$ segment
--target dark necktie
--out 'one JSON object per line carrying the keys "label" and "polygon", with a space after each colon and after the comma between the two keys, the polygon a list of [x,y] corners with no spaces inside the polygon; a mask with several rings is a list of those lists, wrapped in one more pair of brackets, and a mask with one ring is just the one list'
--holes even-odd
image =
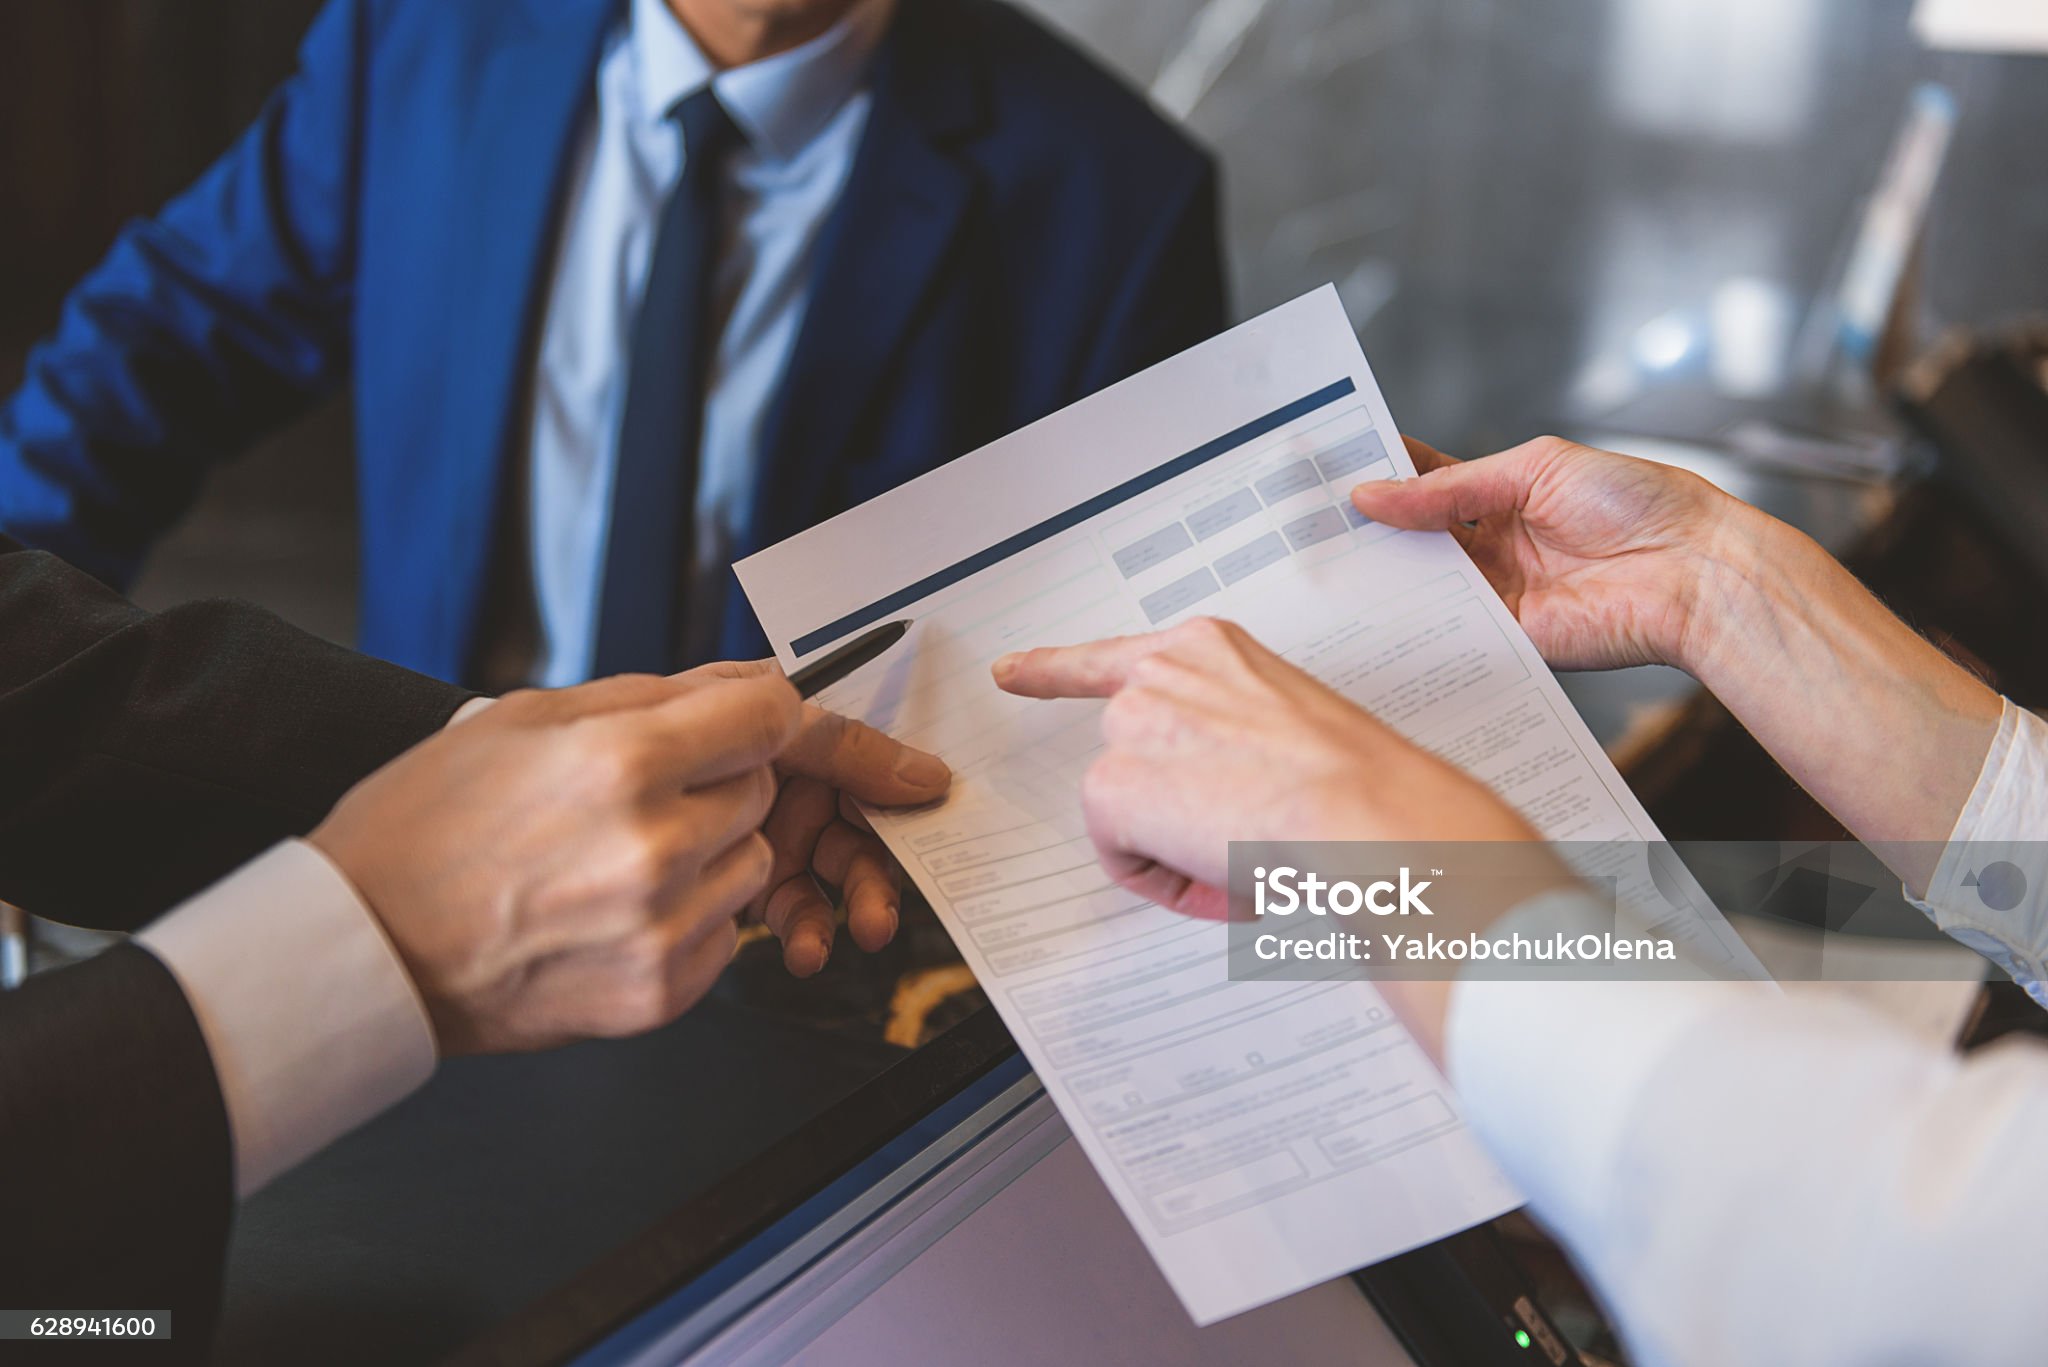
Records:
{"label": "dark necktie", "polygon": [[680,626],[693,567],[693,530],[704,398],[717,332],[712,315],[712,278],[719,245],[719,208],[726,159],[742,136],[708,85],[679,102],[673,114],[682,129],[685,161],[681,177],[663,210],[634,329],[617,455],[592,668],[595,677],[624,672],[667,672],[680,664]]}

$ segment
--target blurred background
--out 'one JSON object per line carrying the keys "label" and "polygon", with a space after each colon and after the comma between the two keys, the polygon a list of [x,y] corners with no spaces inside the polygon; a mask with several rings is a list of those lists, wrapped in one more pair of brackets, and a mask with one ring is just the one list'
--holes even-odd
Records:
{"label": "blurred background", "polygon": [[[1912,323],[1922,339],[1946,325],[1997,326],[2048,306],[2048,59],[1930,51],[1913,31],[1911,0],[1026,0],[1026,4],[1149,94],[1222,157],[1235,308],[1244,317],[1326,281],[1336,282],[1398,421],[1446,449],[1471,452],[1596,419],[1665,385],[1752,398],[1788,387],[1802,319],[1835,281],[1916,85],[1937,80],[1954,98],[1953,142],[1929,207]],[[317,0],[71,0],[0,6],[0,385],[13,386],[26,348],[51,325],[64,288],[96,259],[123,218],[156,207],[218,153],[285,73]],[[152,605],[215,591],[255,597],[336,640],[351,637],[353,535],[346,408],[340,400],[221,473],[198,511],[158,553],[138,593]]]}

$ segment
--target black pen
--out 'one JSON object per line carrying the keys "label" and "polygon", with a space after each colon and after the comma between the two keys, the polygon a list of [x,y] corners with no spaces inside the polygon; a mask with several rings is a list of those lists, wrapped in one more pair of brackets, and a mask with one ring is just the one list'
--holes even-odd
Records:
{"label": "black pen", "polygon": [[808,699],[879,656],[901,639],[912,625],[912,619],[899,619],[876,628],[791,673],[788,678],[801,697]]}

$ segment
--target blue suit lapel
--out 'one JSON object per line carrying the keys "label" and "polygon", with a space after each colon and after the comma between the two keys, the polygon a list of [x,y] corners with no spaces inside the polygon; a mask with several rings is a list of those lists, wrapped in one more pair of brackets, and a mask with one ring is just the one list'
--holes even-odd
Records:
{"label": "blue suit lapel", "polygon": [[875,62],[872,109],[843,197],[828,226],[802,328],[779,393],[757,478],[755,545],[777,539],[803,526],[808,496],[842,454],[882,375],[893,361],[966,213],[974,190],[971,172],[950,146],[975,125],[977,91],[931,22],[943,7],[906,0]]}
{"label": "blue suit lapel", "polygon": [[618,0],[507,0],[503,7],[505,34],[487,56],[470,114],[467,154],[448,202],[466,220],[455,239],[466,254],[451,302],[449,387],[442,450],[445,483],[438,504],[447,518],[447,572],[439,594],[443,617],[435,638],[450,655],[439,672],[455,678],[466,668],[482,606],[504,488],[513,419],[521,407],[522,373],[547,281],[547,249],[554,240],[568,152],[592,96],[596,62]]}

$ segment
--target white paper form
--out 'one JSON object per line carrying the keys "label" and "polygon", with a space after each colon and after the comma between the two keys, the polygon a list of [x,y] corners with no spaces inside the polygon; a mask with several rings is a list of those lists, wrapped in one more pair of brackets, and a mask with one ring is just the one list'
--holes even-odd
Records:
{"label": "white paper form", "polygon": [[1079,809],[1080,776],[1099,747],[1099,701],[1021,701],[994,688],[988,666],[1004,651],[1159,628],[1201,613],[1227,617],[1415,738],[1486,778],[1555,840],[1650,840],[1656,832],[1497,596],[1448,534],[1398,532],[1356,516],[1346,494],[1361,479],[1415,473],[1332,288],[1292,302],[737,565],[738,574],[786,667],[900,616],[917,623],[902,643],[819,698],[947,759],[957,774],[951,795],[932,809],[876,815],[874,824],[934,907],[1098,1170],[1196,1321],[1206,1324],[1489,1219],[1519,1199],[1462,1126],[1447,1085],[1365,981],[1229,981],[1223,927],[1152,906],[1113,885],[1097,868]]}

